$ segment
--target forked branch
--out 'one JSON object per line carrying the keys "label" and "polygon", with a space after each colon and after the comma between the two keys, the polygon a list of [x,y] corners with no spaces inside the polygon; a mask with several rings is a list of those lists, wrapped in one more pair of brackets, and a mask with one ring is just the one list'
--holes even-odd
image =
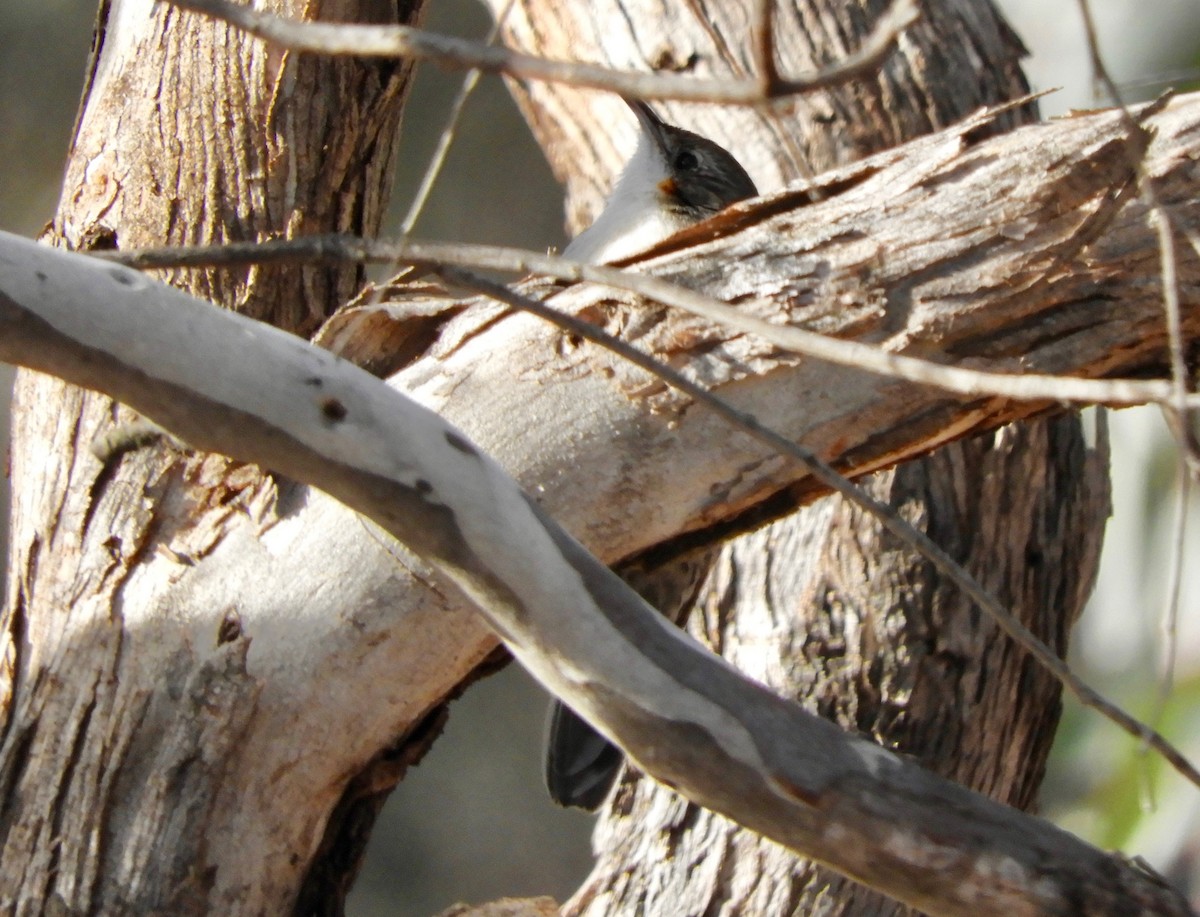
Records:
{"label": "forked branch", "polygon": [[918,19],[916,0],[896,0],[879,18],[874,30],[858,51],[838,63],[811,74],[783,77],[773,73],[768,80],[699,79],[691,76],[623,71],[586,63],[550,60],[479,42],[427,32],[410,26],[312,22],[290,19],[227,0],[169,0],[173,5],[220,19],[276,45],[293,50],[348,56],[404,58],[433,61],[444,67],[502,73],[524,80],[546,81],[609,91],[632,97],[734,104],[762,104],[772,100],[817,90],[875,72],[890,52],[900,33]]}

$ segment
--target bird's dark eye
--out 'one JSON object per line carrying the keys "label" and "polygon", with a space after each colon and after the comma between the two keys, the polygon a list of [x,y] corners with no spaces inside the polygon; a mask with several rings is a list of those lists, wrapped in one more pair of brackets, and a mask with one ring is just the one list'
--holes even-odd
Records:
{"label": "bird's dark eye", "polygon": [[695,153],[688,150],[681,150],[674,158],[673,166],[675,170],[683,172],[694,170],[699,165],[699,161]]}

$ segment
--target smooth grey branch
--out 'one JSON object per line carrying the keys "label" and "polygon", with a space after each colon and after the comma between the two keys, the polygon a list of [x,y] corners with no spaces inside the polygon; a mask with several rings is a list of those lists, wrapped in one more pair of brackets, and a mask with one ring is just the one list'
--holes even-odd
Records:
{"label": "smooth grey branch", "polygon": [[320,487],[370,518],[422,555],[475,601],[520,660],[544,683],[588,717],[651,773],[701,804],[914,906],[944,915],[1115,913],[1132,899],[1159,914],[1189,914],[1184,900],[1128,864],[1094,849],[1063,831],[950,783],[769,693],[654,615],[639,597],[544,515],[498,466],[443,420],[354,366],[287,334],[211,306],[132,271],[0,233],[0,357],[110,393],[199,448],[220,451]]}

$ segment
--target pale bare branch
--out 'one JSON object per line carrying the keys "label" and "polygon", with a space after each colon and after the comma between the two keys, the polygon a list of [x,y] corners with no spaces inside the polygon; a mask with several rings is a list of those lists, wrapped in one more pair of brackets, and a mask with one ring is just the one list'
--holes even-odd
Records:
{"label": "pale bare branch", "polygon": [[[140,269],[323,261],[329,259],[411,264],[435,268],[446,265],[523,274],[536,273],[570,282],[590,282],[626,291],[712,321],[732,331],[753,334],[785,350],[824,361],[964,396],[991,396],[1023,401],[1067,404],[1125,406],[1172,403],[1174,392],[1168,380],[1094,379],[1052,374],[994,372],[947,365],[887,351],[870,345],[828,336],[801,328],[770,323],[713,298],[658,278],[622,268],[592,265],[530,250],[463,243],[372,240],[340,235],[206,246],[172,246],[120,252],[98,252],[97,257]],[[1188,395],[1188,406],[1200,409],[1200,395]]]}
{"label": "pale bare branch", "polygon": [[944,780],[767,692],[659,618],[626,586],[559,529],[491,461],[449,425],[361,370],[285,333],[211,306],[121,268],[0,234],[0,357],[105,390],[201,448],[224,451],[320,486],[410,545],[471,596],[525,666],[622,745],[641,765],[697,802],[930,914],[982,917],[1020,913],[1126,914],[1130,908],[1172,916],[1192,913],[1181,895],[1130,864],[1091,848],[1066,832]]}
{"label": "pale bare branch", "polygon": [[710,408],[735,428],[755,437],[777,453],[796,461],[824,484],[875,517],[890,532],[917,551],[976,603],[1008,636],[1065,686],[1082,704],[1093,709],[1158,752],[1184,778],[1200,788],[1200,773],[1182,752],[1157,731],[1102,696],[1075,673],[1062,659],[926,534],[911,524],[887,505],[871,496],[810,450],[785,438],[749,413],[736,408],[668,366],[582,320],[561,313],[532,298],[520,295],[502,285],[457,268],[438,268],[438,272],[448,280],[549,321],[571,333],[604,346]]}
{"label": "pale bare branch", "polygon": [[915,0],[894,0],[859,51],[815,73],[776,79],[766,86],[759,80],[700,79],[676,75],[619,71],[593,64],[549,60],[465,39],[435,34],[408,26],[310,22],[289,19],[226,0],[169,0],[175,6],[220,19],[274,44],[291,49],[337,55],[372,57],[399,57],[437,62],[441,66],[508,74],[519,79],[553,82],[614,92],[628,97],[752,105],[821,89],[873,73],[890,52],[898,36],[918,18],[919,10]]}

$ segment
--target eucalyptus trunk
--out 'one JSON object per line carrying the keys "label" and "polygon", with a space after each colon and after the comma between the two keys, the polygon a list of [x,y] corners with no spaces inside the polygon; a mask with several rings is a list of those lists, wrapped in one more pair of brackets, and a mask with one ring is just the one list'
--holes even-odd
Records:
{"label": "eucalyptus trunk", "polygon": [[[290,484],[253,466],[162,447],[138,450],[104,464],[91,455],[91,443],[131,414],[110,398],[26,371],[16,379],[12,426],[12,517],[8,585],[0,642],[0,890],[15,913],[196,914],[287,913],[314,864],[345,782],[346,761],[282,742],[309,692],[337,690],[337,672],[371,665],[355,650],[332,669],[304,672],[303,645],[314,633],[287,625],[291,608],[321,599],[264,578],[239,581],[235,561],[200,587],[195,577],[221,553],[270,567],[270,533],[281,536]],[[78,250],[289,237],[332,231],[374,235],[386,204],[411,65],[284,53],[226,25],[161,4],[103,4],[57,212],[45,241]],[[300,334],[309,334],[363,283],[358,266],[174,271],[169,279],[189,292]],[[421,5],[336,0],[322,4],[322,15],[336,19],[417,23]],[[370,761],[380,744],[367,721],[339,736],[349,760]],[[254,588],[276,622],[275,635],[242,625],[253,618]],[[274,9],[300,17],[310,5],[283,0]],[[330,601],[329,627],[346,626]],[[323,572],[336,579],[340,563],[330,559]],[[399,732],[394,705],[384,715]]]}
{"label": "eucalyptus trunk", "polygon": [[[13,513],[7,601],[0,636],[0,885],[4,905],[20,913],[337,913],[378,803],[437,731],[441,704],[486,663],[496,638],[453,591],[326,496],[262,469],[161,444],[98,461],[88,447],[130,414],[108,398],[26,372],[18,382],[13,421]],[[167,5],[105,4],[59,208],[46,241],[78,250],[297,236],[336,230],[371,236],[379,226],[410,69],[405,64],[287,53]],[[826,499],[723,548],[692,626],[746,672],[958,780],[1019,806],[1031,803],[1058,716],[1058,686],[925,564],[848,506]],[[592,506],[563,466],[582,464],[569,424],[549,424],[543,438],[525,436],[528,417],[562,416],[549,375],[584,385],[591,414],[667,448],[703,428],[677,403],[672,425],[630,421],[655,405],[625,368],[579,356],[535,322],[497,317],[483,308],[403,378],[508,465],[526,488],[608,563],[631,557],[696,521],[698,485],[680,470],[590,457],[630,503]],[[1087,447],[1076,417],[1009,427],[878,476],[867,485],[938,539],[1041,636],[1059,650],[1093,580],[1108,498],[1103,455]],[[794,101],[794,111],[663,105],[666,117],[729,145],[765,190],[892,145],[1024,92],[1019,44],[986,3],[929,3],[879,75]],[[598,913],[693,913],[725,905],[743,912],[877,913],[892,906],[630,776],[619,788],[601,825],[598,869],[570,909]],[[750,7],[731,2],[664,9],[520,2],[509,16],[513,42],[554,57],[711,73],[751,73]],[[567,188],[575,226],[596,212],[631,136],[615,99],[538,84],[519,97]],[[362,284],[358,268],[316,265],[170,272],[184,290],[308,336]],[[777,55],[784,71],[810,69],[853,50],[880,6],[830,1],[778,8]],[[325,20],[416,21],[420,9],[338,1],[320,8]],[[691,504],[653,505],[675,478],[692,485]],[[1003,128],[1033,117],[1027,104],[994,122]],[[506,358],[483,367],[474,349],[491,347]],[[280,2],[279,11],[304,16],[307,5]],[[529,354],[523,373],[508,364],[513,353]]]}
{"label": "eucalyptus trunk", "polygon": [[[744,672],[845,726],[918,758],[936,772],[1017,807],[1033,806],[1060,715],[1060,685],[912,549],[881,530],[878,522],[837,497],[828,497],[723,546],[690,620],[690,630]],[[1094,582],[1109,499],[1106,447],[1088,444],[1077,414],[1018,424],[944,448],[859,483],[931,536],[1060,655]],[[764,192],[947,126],[981,107],[1018,99],[1030,92],[1020,67],[1023,45],[988,0],[931,0],[877,75],[802,97],[777,110],[663,103],[658,107],[668,120],[715,139],[733,151]],[[577,915],[736,913],[850,915],[909,913],[905,908],[710,813],[628,768],[603,809],[594,839],[597,861],[592,874],[564,911]],[[563,6],[551,0],[520,0],[508,17],[508,37],[519,48],[550,57],[571,57],[634,69],[677,69],[707,77],[756,73],[751,32],[760,4],[750,0],[713,0],[668,6],[625,0]],[[594,216],[621,163],[623,138],[612,126],[629,121],[611,98],[558,86],[513,84],[517,99],[567,191],[569,221],[576,232]],[[886,5],[882,0],[801,0],[775,4],[775,50],[784,75],[815,70],[855,50]],[[995,131],[1036,120],[1036,104],[1030,101],[995,121]]]}

